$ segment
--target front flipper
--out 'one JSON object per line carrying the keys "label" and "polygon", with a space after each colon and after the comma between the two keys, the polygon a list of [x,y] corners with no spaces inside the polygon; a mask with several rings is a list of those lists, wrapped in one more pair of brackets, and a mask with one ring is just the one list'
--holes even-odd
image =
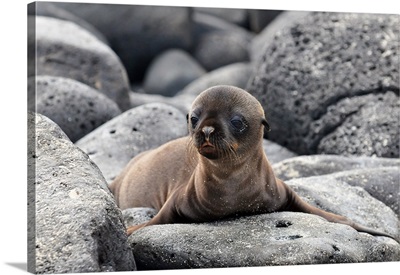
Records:
{"label": "front flipper", "polygon": [[177,203],[176,195],[174,195],[178,193],[175,192],[171,197],[167,199],[166,203],[165,203],[157,214],[150,220],[148,222],[137,225],[135,225],[128,227],[126,232],[128,236],[132,234],[134,232],[146,226],[153,225],[174,223],[180,221],[179,216],[177,213],[176,207]]}
{"label": "front flipper", "polygon": [[126,232],[128,236],[132,234],[134,232],[140,229],[141,228],[145,227],[148,224],[146,223],[141,223],[143,224],[135,225],[131,226],[127,228]]}

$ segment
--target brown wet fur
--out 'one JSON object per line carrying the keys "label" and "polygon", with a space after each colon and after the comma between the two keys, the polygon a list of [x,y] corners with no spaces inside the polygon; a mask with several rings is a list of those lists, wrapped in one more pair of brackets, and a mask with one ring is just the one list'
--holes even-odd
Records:
{"label": "brown wet fur", "polygon": [[117,203],[121,209],[136,207],[152,207],[160,212],[147,223],[129,227],[127,231],[128,235],[145,226],[158,224],[212,221],[236,215],[243,215],[267,213],[278,211],[296,211],[319,215],[332,222],[346,224],[362,232],[394,238],[388,234],[356,224],[345,217],[324,211],[308,204],[282,181],[276,178],[264,152],[262,145],[264,127],[268,127],[261,104],[254,97],[244,90],[230,86],[215,86],[203,92],[196,98],[188,115],[189,136],[171,141],[155,149],[144,152],[132,159],[122,172],[111,184],[110,188],[116,199]]}

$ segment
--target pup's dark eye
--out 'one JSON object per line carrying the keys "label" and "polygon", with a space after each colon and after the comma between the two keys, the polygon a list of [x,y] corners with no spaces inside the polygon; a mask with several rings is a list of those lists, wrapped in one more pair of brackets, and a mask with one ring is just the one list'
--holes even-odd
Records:
{"label": "pup's dark eye", "polygon": [[199,119],[197,117],[193,116],[189,119],[191,119],[192,127],[195,128]]}
{"label": "pup's dark eye", "polygon": [[244,120],[238,116],[234,116],[231,120],[231,123],[235,129],[239,131],[243,131],[247,126]]}
{"label": "pup's dark eye", "polygon": [[238,120],[233,120],[231,121],[232,125],[236,128],[239,129],[243,128],[244,125],[242,121]]}

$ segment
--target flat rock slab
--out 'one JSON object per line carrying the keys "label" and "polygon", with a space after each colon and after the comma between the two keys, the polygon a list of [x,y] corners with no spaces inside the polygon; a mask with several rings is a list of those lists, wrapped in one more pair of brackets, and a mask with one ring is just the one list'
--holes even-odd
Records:
{"label": "flat rock slab", "polygon": [[107,122],[76,142],[76,145],[89,155],[92,160],[97,164],[108,182],[113,180],[133,157],[142,152],[159,146],[173,139],[187,135],[187,128],[186,115],[172,106],[160,103],[151,103],[134,108],[127,111]]}
{"label": "flat rock slab", "polygon": [[31,125],[29,134],[31,139],[35,138],[36,151],[30,151],[28,162],[35,171],[35,177],[29,180],[29,207],[31,215],[29,225],[29,240],[36,240],[29,253],[31,271],[37,273],[67,273],[113,271],[127,271],[136,269],[132,253],[127,244],[127,238],[122,221],[122,214],[117,206],[104,178],[96,165],[78,148],[73,144],[56,124],[44,116],[30,113],[27,120]]}
{"label": "flat rock slab", "polygon": [[35,75],[47,75],[64,77],[74,79],[98,90],[117,103],[121,110],[127,110],[129,107],[129,96],[128,98],[129,86],[126,71],[117,55],[105,44],[87,30],[72,22],[44,16],[36,16],[35,25],[36,29],[35,36],[28,40],[30,44],[37,43],[30,46],[36,46],[36,59],[30,62],[36,61],[36,71],[30,72],[30,76]]}
{"label": "flat rock slab", "polygon": [[[149,226],[141,229],[130,236],[128,240],[131,246],[139,270],[158,269],[236,267],[277,265],[375,262],[400,260],[400,244],[390,238],[382,237],[375,237],[365,233],[360,233],[348,226],[329,222],[318,216],[303,213],[285,212],[278,212],[268,214],[256,215],[198,224],[173,224]],[[323,176],[291,180],[287,183],[302,197],[311,204],[332,212],[344,215],[361,224],[387,232],[399,237],[399,220],[391,209],[371,196],[360,187],[353,187],[333,177],[328,180]],[[141,208],[124,210],[124,218],[127,226],[143,222],[147,214],[150,219],[155,214],[154,210]]]}
{"label": "flat rock slab", "polygon": [[400,245],[393,240],[382,237],[375,237],[365,234],[361,234],[347,226],[330,223],[319,217],[302,213],[282,212],[241,218],[211,223],[197,224],[179,224],[150,226],[139,230],[128,238],[139,270],[168,269],[235,267],[279,265],[316,264],[339,263],[353,263],[379,261],[399,261]]}

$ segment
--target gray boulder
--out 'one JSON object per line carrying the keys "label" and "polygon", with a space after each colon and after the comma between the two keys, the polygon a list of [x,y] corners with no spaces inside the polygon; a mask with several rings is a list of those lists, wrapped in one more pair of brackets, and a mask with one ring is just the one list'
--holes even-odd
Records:
{"label": "gray boulder", "polygon": [[273,164],[273,169],[276,176],[283,180],[288,180],[298,178],[316,176],[352,170],[357,170],[362,169],[367,171],[373,168],[396,167],[400,167],[400,159],[384,158],[378,158],[358,156],[354,156],[350,157],[334,155],[312,155],[310,156],[301,156],[295,157]]}
{"label": "gray boulder", "polygon": [[67,135],[73,143],[107,121],[122,113],[116,103],[96,90],[82,83],[68,78],[48,76],[38,76],[32,77],[28,80],[29,99],[34,99],[28,102],[28,109],[46,116],[56,123]]}
{"label": "gray boulder", "polygon": [[249,47],[253,36],[249,33],[233,31],[224,31],[219,31],[208,32],[204,34],[197,40],[193,54],[193,55],[208,72],[233,63],[243,62],[247,62],[250,60],[249,53]]}
{"label": "gray boulder", "polygon": [[28,228],[28,239],[32,240],[29,247],[29,270],[35,273],[68,273],[135,270],[136,266],[132,253],[128,246],[121,212],[117,206],[104,178],[96,165],[80,150],[74,145],[56,124],[44,116],[29,113],[28,117],[30,145],[36,146],[29,149],[28,164],[35,170],[34,174],[30,173],[28,185],[28,209],[30,214]]}
{"label": "gray boulder", "polygon": [[74,23],[63,20],[48,17],[36,16],[36,25],[35,39],[28,39],[29,43],[36,43],[37,54],[35,60],[28,60],[32,62],[36,61],[36,65],[37,71],[31,71],[28,76],[39,75],[47,75],[64,77],[73,79],[86,84],[91,87],[96,89],[117,103],[121,110],[126,110],[129,106],[128,90],[129,92],[128,79],[125,70],[116,54],[107,46],[86,30]]}
{"label": "gray boulder", "polygon": [[173,96],[191,82],[205,74],[206,72],[195,59],[186,52],[178,49],[172,49],[164,52],[155,58],[150,65],[146,72],[143,87],[146,93],[153,94],[160,94],[166,96]]}
{"label": "gray boulder", "polygon": [[173,139],[187,135],[187,127],[186,116],[176,108],[162,103],[153,103],[140,106],[127,111],[107,122],[76,142],[76,145],[89,155],[92,160],[96,163],[109,183],[115,178],[133,157],[142,152],[159,146]]}
{"label": "gray boulder", "polygon": [[192,32],[194,43],[200,40],[202,36],[208,33],[217,32],[223,32],[232,33],[236,32],[241,34],[241,35],[245,36],[249,35],[249,31],[242,27],[241,27],[211,13],[206,13],[194,11],[192,15],[193,26],[192,27]]}
{"label": "gray boulder", "polygon": [[278,32],[270,46],[265,51],[259,67],[247,88],[263,105],[273,130],[268,135],[268,139],[276,142],[299,154],[313,154],[320,153],[393,157],[399,157],[399,128],[396,122],[399,105],[398,93],[399,89],[399,61],[398,57],[399,41],[398,17],[394,15],[360,14],[353,13],[310,13],[309,15]]}
{"label": "gray boulder", "polygon": [[400,196],[400,169],[398,165],[397,167],[390,167],[376,168],[353,170],[343,172],[339,172],[332,175],[338,180],[345,182],[350,185],[360,187],[367,191],[370,195],[379,200],[392,209],[395,214],[400,218],[400,204],[399,200]]}
{"label": "gray boulder", "polygon": [[329,223],[319,217],[302,213],[283,212],[263,215],[244,217],[234,220],[203,224],[180,224],[153,226],[142,229],[130,236],[129,240],[138,266],[138,270],[200,268],[244,267],[292,265],[371,262],[394,261],[399,260],[399,253],[400,245],[391,239],[378,238],[359,233],[347,226]]}
{"label": "gray boulder", "polygon": [[[314,156],[302,156],[289,159],[273,164],[274,173],[279,178],[286,181],[292,179],[319,176],[318,178],[321,182],[325,182],[334,179],[351,185],[360,187],[367,191],[370,195],[379,200],[392,209],[397,216],[400,217],[400,207],[398,198],[400,197],[400,160],[387,158],[352,157],[320,155]],[[326,175],[325,177],[319,175]]]}
{"label": "gray boulder", "polygon": [[209,13],[197,12],[195,11],[192,16],[193,24],[193,38],[194,42],[193,49],[193,55],[208,72],[233,63],[249,61],[249,46],[254,36],[252,33],[241,27]]}
{"label": "gray boulder", "polygon": [[179,95],[190,95],[197,96],[203,91],[213,86],[218,85],[230,85],[238,87],[244,89],[246,86],[253,72],[253,66],[249,63],[235,63],[217,69],[210,72],[195,80],[189,84],[181,91],[176,94]]}
{"label": "gray boulder", "polygon": [[204,14],[211,15],[217,18],[219,18],[223,20],[232,24],[246,28],[249,26],[249,11],[245,9],[225,8],[214,8],[198,7],[194,7],[193,10],[195,14],[199,13]]}
{"label": "gray boulder", "polygon": [[268,26],[284,11],[278,10],[262,10],[250,9],[252,10],[248,10],[249,14],[249,28],[252,32],[259,33],[264,30],[266,26]]}
{"label": "gray boulder", "polygon": [[[276,13],[271,13],[270,16],[276,15],[271,21],[271,22],[264,27],[261,32],[254,37],[249,48],[251,61],[256,62],[260,62],[264,54],[269,46],[274,42],[274,38],[277,32],[281,32],[285,27],[289,27],[297,22],[301,19],[310,14],[310,12],[306,11],[273,11]],[[272,11],[262,11],[254,10],[254,17],[256,22],[260,20],[271,19],[270,17],[265,17],[257,18],[265,12],[269,14],[268,12],[274,12]]]}
{"label": "gray boulder", "polygon": [[[347,172],[304,178],[293,179],[285,182],[306,201],[313,205],[330,212],[336,213],[350,218],[355,222],[386,232],[399,239],[400,235],[400,222],[394,211],[388,206],[374,197],[360,186],[378,186],[383,189],[387,187],[383,185],[390,181],[384,181],[365,184],[365,174],[359,170],[346,171]],[[392,186],[388,186],[387,190],[394,189],[393,186],[399,186],[399,182],[390,182]],[[376,172],[382,176],[386,174],[385,168]],[[352,182],[353,187],[349,184],[350,177]],[[396,174],[399,175],[399,171],[397,170]],[[394,196],[398,196],[398,192]]]}
{"label": "gray boulder", "polygon": [[186,114],[189,112],[191,105],[194,100],[196,96],[188,94],[189,95],[182,94],[180,95],[176,95],[172,97],[168,97],[156,94],[150,94],[135,92],[130,92],[129,94],[131,106],[133,108],[146,104],[153,103],[164,103],[173,106],[178,109],[183,113]]}
{"label": "gray boulder", "polygon": [[103,34],[102,34],[90,24],[77,16],[61,8],[57,7],[54,3],[48,2],[34,2],[28,5],[28,15],[34,15],[52,17],[64,20],[73,22],[87,30],[96,37],[104,43],[108,44],[106,39]]}
{"label": "gray boulder", "polygon": [[188,50],[192,43],[190,29],[191,31],[190,9],[185,7],[126,5],[92,4],[84,3],[57,3],[56,5],[63,8],[84,19],[105,35],[112,48],[121,59],[128,73],[131,83],[143,80],[145,70],[153,58],[167,49],[174,48],[179,48],[184,50]]}
{"label": "gray boulder", "polygon": [[[400,132],[398,125],[399,120],[398,111],[400,108],[400,103],[398,92],[387,91],[385,94],[373,94],[344,99],[328,107],[326,113],[310,124],[311,131],[307,135],[309,146],[314,151],[316,147],[317,152],[327,154],[356,155],[377,156],[394,158],[399,156]],[[340,141],[346,140],[345,144]]]}
{"label": "gray boulder", "polygon": [[263,141],[263,145],[264,151],[268,159],[271,164],[280,162],[287,159],[290,159],[297,156],[298,155],[294,153],[284,147],[283,147],[278,144],[265,139]]}

